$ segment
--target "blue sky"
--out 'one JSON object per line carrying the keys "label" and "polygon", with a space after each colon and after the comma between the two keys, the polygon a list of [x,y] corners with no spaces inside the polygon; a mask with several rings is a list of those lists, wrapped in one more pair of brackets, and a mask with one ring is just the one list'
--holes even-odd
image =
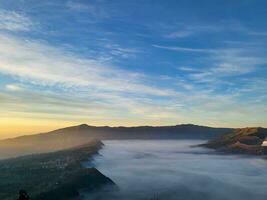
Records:
{"label": "blue sky", "polygon": [[204,0],[168,1],[158,0],[115,1],[97,0],[49,0],[45,1],[23,0],[0,0],[0,105],[2,111],[0,115],[0,133],[3,137],[12,133],[31,133],[38,130],[46,130],[72,124],[85,123],[96,125],[126,126],[139,125],[167,125],[185,123],[191,123],[214,126],[232,127],[255,126],[267,126],[267,23],[267,2],[262,0]]}

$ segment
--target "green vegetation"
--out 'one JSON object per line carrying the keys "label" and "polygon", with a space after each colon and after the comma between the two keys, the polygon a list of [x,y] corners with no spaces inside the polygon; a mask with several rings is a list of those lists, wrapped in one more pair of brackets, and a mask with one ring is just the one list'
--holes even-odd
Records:
{"label": "green vegetation", "polygon": [[70,149],[50,153],[27,156],[4,160],[0,161],[0,200],[12,200],[17,199],[18,191],[21,189],[25,189],[30,195],[32,200],[63,200],[70,199],[79,195],[78,191],[83,188],[85,188],[90,191],[98,188],[105,184],[114,184],[111,180],[103,175],[95,168],[82,168],[82,162],[86,161],[91,157],[98,152],[102,145],[101,141],[94,141],[85,145]]}

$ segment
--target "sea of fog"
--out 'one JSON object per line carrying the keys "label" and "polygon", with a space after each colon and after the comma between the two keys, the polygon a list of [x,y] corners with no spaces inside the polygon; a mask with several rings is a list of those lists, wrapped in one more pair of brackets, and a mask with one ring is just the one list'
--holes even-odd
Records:
{"label": "sea of fog", "polygon": [[105,188],[101,191],[93,194],[85,194],[85,200],[97,200],[102,199],[113,200],[148,200],[152,199],[169,200],[267,200],[267,161],[261,158],[232,155],[223,155],[217,154],[212,150],[199,147],[191,147],[194,145],[206,142],[205,141],[195,140],[122,140],[116,141],[104,141],[105,146],[95,158],[93,164],[97,169],[116,183],[119,189],[110,191],[109,188]]}

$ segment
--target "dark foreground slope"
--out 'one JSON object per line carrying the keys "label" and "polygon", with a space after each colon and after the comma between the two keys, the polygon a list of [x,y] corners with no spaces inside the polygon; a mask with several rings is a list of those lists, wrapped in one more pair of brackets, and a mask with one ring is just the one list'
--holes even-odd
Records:
{"label": "dark foreground slope", "polygon": [[262,146],[263,141],[264,141],[267,136],[267,129],[265,128],[243,128],[239,129],[235,129],[232,131],[228,133],[217,139],[211,140],[206,144],[202,145],[210,148],[217,149],[217,150],[228,153],[248,154],[259,155],[263,155],[267,153],[266,148],[267,147]]}
{"label": "dark foreground slope", "polygon": [[77,126],[69,127],[45,133],[28,136],[24,136],[0,141],[0,159],[3,158],[34,153],[39,153],[58,150],[84,144],[94,138],[103,139],[176,139],[212,139],[222,135],[222,134],[231,130],[226,128],[213,128],[188,124],[184,125],[153,127],[149,126],[135,127],[101,127],[89,126],[85,124]]}
{"label": "dark foreground slope", "polygon": [[100,141],[95,141],[88,144],[78,147],[58,152],[27,156],[11,159],[4,160],[0,161],[0,200],[13,200],[17,199],[17,194],[20,189],[25,189],[30,195],[32,200],[67,200],[79,196],[78,190],[85,188],[90,191],[95,190],[106,184],[113,184],[113,182],[102,174],[95,168],[83,168],[81,164],[97,153],[102,144]]}

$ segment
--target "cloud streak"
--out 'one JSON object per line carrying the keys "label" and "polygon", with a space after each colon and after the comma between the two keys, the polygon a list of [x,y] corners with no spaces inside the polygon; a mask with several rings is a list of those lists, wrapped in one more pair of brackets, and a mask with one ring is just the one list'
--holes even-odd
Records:
{"label": "cloud streak", "polygon": [[190,48],[175,46],[171,46],[155,45],[151,45],[156,48],[168,50],[181,52],[185,52],[200,53],[213,53],[217,51],[215,50],[210,49],[194,48]]}
{"label": "cloud streak", "polygon": [[141,82],[138,77],[143,77],[136,73],[132,73],[128,71],[122,70],[100,61],[96,59],[90,59],[82,58],[58,48],[39,42],[28,40],[23,41],[16,38],[5,35],[0,35],[0,43],[2,44],[0,48],[0,71],[1,73],[24,79],[37,84],[55,85],[59,84],[66,88],[77,87],[81,87],[96,90],[107,91],[128,92],[145,94],[150,95],[169,95],[172,91],[168,90],[164,90],[146,85]]}
{"label": "cloud streak", "polygon": [[175,51],[185,53],[191,53],[204,54],[206,60],[209,60],[210,66],[199,68],[188,68],[180,67],[181,71],[186,71],[193,79],[207,81],[214,80],[218,78],[235,76],[240,75],[247,74],[252,72],[267,64],[267,59],[259,54],[259,50],[252,47],[253,48],[240,49],[242,48],[223,48],[213,49],[191,48],[180,47],[175,46],[171,46],[153,45],[153,47],[157,48],[171,51]]}
{"label": "cloud streak", "polygon": [[0,10],[0,30],[11,31],[29,31],[34,25],[34,24],[30,18],[29,18],[25,15],[24,14],[13,11],[9,11],[1,9]]}

